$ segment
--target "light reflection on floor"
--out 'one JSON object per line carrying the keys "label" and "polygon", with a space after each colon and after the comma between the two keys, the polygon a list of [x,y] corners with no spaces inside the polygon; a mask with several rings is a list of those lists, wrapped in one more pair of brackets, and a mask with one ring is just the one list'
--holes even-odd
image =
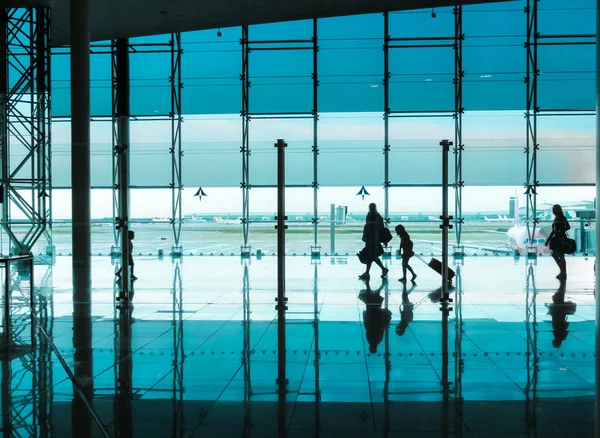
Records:
{"label": "light reflection on floor", "polygon": [[[387,260],[391,270],[388,281],[383,283],[375,266],[369,288],[357,278],[363,268],[354,257],[322,258],[318,263],[306,257],[286,258],[288,308],[286,329],[288,394],[287,413],[289,436],[401,436],[486,436],[591,436],[593,429],[594,365],[594,289],[593,260],[568,258],[569,277],[563,289],[554,277],[558,271],[551,258],[540,258],[535,265],[505,257],[467,257],[457,271],[448,331],[450,404],[443,404],[442,321],[439,302],[440,277],[416,260],[413,264],[419,275],[416,285],[398,283],[400,260]],[[277,436],[277,366],[276,257],[243,261],[237,257],[187,257],[180,261],[136,258],[136,284],[130,323],[114,307],[114,269],[109,258],[94,257],[91,348],[93,381],[77,377],[82,386],[93,387],[93,405],[108,434],[125,437],[131,426],[139,436]],[[3,428],[11,421],[14,434],[66,437],[72,435],[73,384],[47,343],[40,337],[37,352],[2,364],[2,386],[12,394],[3,404]],[[43,329],[50,334],[58,352],[73,371],[75,367],[70,258],[58,256],[55,267],[36,266],[37,313]],[[89,436],[102,436],[100,428],[90,421]]]}

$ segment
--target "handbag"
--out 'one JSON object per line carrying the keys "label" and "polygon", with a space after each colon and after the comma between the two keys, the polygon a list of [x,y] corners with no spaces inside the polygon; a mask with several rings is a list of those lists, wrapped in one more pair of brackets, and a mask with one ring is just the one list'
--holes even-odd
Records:
{"label": "handbag", "polygon": [[567,237],[566,237],[561,240],[562,251],[563,253],[571,255],[575,253],[577,251],[577,247],[576,242],[575,240]]}
{"label": "handbag", "polygon": [[365,253],[365,249],[363,247],[363,249],[359,251],[357,255],[359,259],[359,260],[362,264],[366,264],[367,262],[367,257]]}

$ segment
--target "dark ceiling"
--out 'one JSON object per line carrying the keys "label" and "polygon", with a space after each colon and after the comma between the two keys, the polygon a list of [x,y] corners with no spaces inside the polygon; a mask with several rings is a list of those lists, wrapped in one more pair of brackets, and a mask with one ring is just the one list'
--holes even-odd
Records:
{"label": "dark ceiling", "polygon": [[[507,0],[91,0],[91,41],[97,41],[207,29],[224,28],[235,26],[359,14],[449,6],[460,4],[489,3]],[[70,0],[0,0],[0,5],[7,7],[26,7],[41,5],[53,7],[52,20],[51,41],[54,46],[69,45],[69,16]]]}

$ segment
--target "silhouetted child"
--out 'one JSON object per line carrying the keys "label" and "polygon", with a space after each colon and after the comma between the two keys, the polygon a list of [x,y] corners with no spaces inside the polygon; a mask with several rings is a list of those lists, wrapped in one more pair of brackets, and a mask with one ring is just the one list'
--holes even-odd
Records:
{"label": "silhouetted child", "polygon": [[[133,241],[135,237],[135,232],[131,230],[128,231],[129,245],[128,264],[130,268],[131,281],[132,280],[137,280],[137,278],[134,274],[133,248]],[[115,274],[118,279],[122,278],[121,277],[121,274],[123,267],[122,265]]]}
{"label": "silhouetted child", "polygon": [[406,279],[406,273],[408,269],[412,275],[411,281],[415,281],[417,275],[409,264],[409,260],[414,254],[413,247],[413,243],[405,229],[403,225],[397,225],[395,228],[396,233],[401,239],[400,243],[400,247],[402,262],[403,277],[398,280],[405,283]]}

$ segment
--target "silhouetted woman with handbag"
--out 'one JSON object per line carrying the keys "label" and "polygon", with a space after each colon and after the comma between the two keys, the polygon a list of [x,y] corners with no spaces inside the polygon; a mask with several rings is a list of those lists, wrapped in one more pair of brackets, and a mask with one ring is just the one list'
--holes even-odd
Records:
{"label": "silhouetted woman with handbag", "polygon": [[366,223],[364,227],[362,239],[365,244],[363,251],[366,259],[366,272],[359,276],[360,279],[367,280],[370,278],[370,269],[373,262],[375,262],[382,270],[381,278],[386,278],[388,271],[379,258],[384,252],[383,247],[380,241],[380,230],[385,227],[382,216],[378,212],[375,202],[369,205],[369,211],[366,218]]}
{"label": "silhouetted woman with handbag", "polygon": [[559,204],[555,204],[552,209],[552,212],[555,216],[552,226],[552,231],[545,243],[552,251],[552,256],[561,271],[556,278],[561,279],[567,278],[565,252],[564,247],[565,239],[567,239],[567,232],[570,228],[569,222],[563,212],[562,208]]}

